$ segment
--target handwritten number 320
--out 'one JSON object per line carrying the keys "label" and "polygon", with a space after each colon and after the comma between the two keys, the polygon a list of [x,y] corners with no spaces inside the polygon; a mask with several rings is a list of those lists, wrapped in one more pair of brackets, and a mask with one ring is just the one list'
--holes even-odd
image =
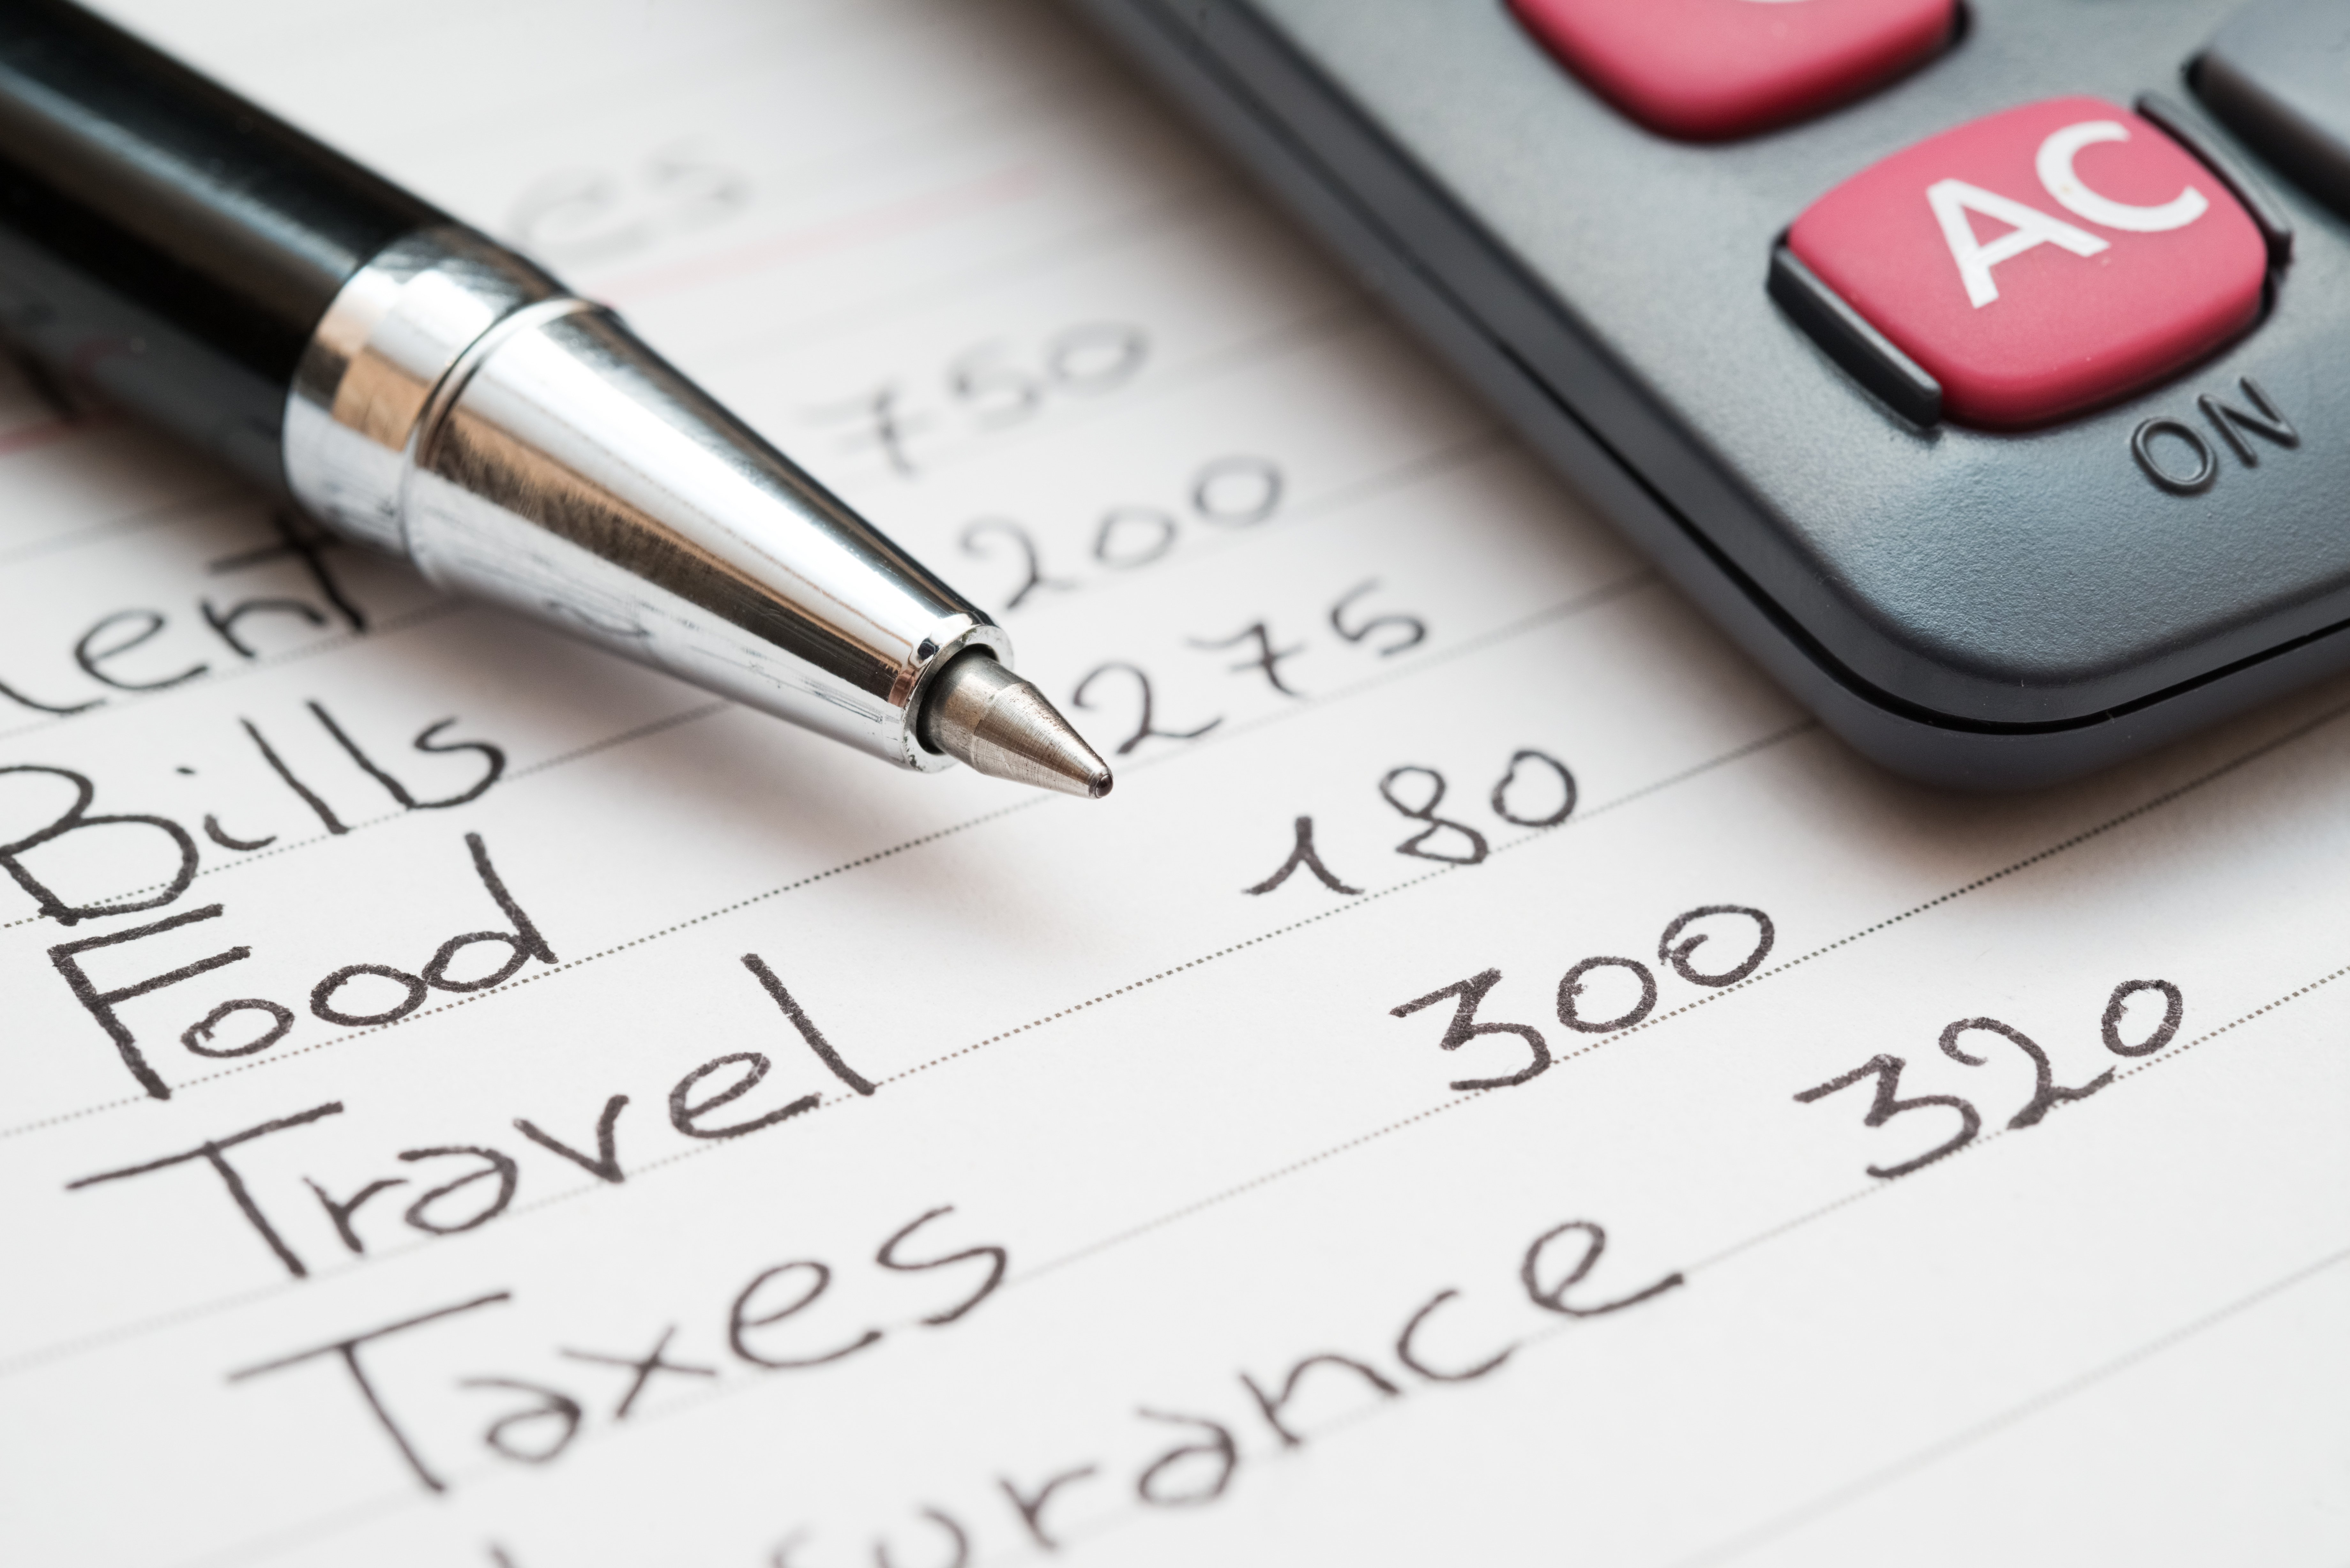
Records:
{"label": "handwritten number 320", "polygon": [[[1955,1115],[1959,1123],[1944,1141],[1904,1161],[1865,1167],[1868,1175],[1887,1179],[1911,1173],[1957,1152],[1978,1137],[1983,1118],[1974,1106],[1959,1096],[1938,1094],[1902,1097],[1898,1089],[1907,1063],[1900,1057],[1882,1053],[1855,1069],[1794,1096],[1798,1103],[1810,1104],[1866,1081],[1872,1084],[1873,1098],[1862,1124],[1873,1129],[1912,1111],[1938,1109]],[[2033,1127],[2057,1105],[2091,1096],[2109,1085],[2116,1075],[2114,1067],[2072,1087],[2058,1084],[2045,1050],[2022,1032],[1995,1018],[1978,1017],[1959,1020],[1943,1028],[1938,1043],[1944,1054],[1968,1066],[1982,1066],[1989,1058],[1961,1046],[1970,1036],[1986,1035],[2010,1043],[2033,1064],[2035,1084],[2033,1096],[2006,1123],[2010,1131]],[[2176,1036],[2184,1014],[2180,988],[2164,980],[2124,981],[2113,990],[2101,1021],[2102,1044],[2115,1055],[2141,1058],[2158,1052]],[[2132,1000],[2148,993],[2162,999],[2162,1018],[2144,1038],[2132,1043],[2122,1036],[2126,1015]]]}

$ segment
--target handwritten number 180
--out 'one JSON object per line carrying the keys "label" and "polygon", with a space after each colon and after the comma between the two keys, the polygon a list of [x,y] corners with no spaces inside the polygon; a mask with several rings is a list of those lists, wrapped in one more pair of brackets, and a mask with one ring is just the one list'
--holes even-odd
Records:
{"label": "handwritten number 180", "polygon": [[[1387,804],[1405,817],[1430,825],[1396,846],[1398,854],[1463,866],[1482,863],[1491,852],[1486,836],[1465,823],[1435,815],[1448,792],[1449,783],[1440,771],[1417,764],[1392,768],[1379,782],[1378,793]],[[1511,825],[1536,828],[1551,828],[1566,821],[1578,801],[1577,783],[1568,767],[1547,753],[1531,748],[1514,752],[1505,772],[1490,792],[1489,804],[1494,815]],[[1559,803],[1549,811],[1528,815],[1513,809],[1513,792],[1518,787],[1521,771],[1529,763],[1554,775],[1559,794]],[[1457,846],[1430,842],[1447,829],[1459,836]],[[1426,795],[1418,805],[1403,797],[1407,794]]]}

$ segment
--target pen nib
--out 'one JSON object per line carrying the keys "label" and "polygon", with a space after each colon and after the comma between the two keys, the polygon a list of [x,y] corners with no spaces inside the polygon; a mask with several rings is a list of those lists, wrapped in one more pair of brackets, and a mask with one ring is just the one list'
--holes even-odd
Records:
{"label": "pen nib", "polygon": [[934,678],[919,722],[922,742],[985,774],[1091,799],[1106,795],[1113,785],[1109,768],[1033,684],[1016,676],[983,650],[972,649],[958,656]]}

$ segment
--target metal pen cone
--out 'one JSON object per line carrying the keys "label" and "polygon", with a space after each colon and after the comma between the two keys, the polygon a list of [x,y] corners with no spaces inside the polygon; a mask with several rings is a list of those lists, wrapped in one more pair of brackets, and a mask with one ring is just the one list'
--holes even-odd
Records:
{"label": "metal pen cone", "polygon": [[503,604],[630,658],[918,772],[951,767],[951,757],[917,736],[920,698],[958,655],[979,647],[1010,657],[1003,629],[629,333],[619,320],[476,234],[436,226],[396,242],[347,283],[315,335],[286,404],[284,450],[288,483],[306,508],[344,534],[407,556],[437,586]]}
{"label": "metal pen cone", "polygon": [[973,650],[959,656],[935,677],[919,721],[921,741],[986,775],[1088,798],[1106,796],[1113,784],[1109,768],[1033,684],[1018,677],[984,651]]}

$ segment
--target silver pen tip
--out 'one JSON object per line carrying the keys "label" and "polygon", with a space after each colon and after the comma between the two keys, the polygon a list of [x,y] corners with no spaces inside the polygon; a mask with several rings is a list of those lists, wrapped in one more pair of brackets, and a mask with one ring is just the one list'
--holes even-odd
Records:
{"label": "silver pen tip", "polygon": [[1014,674],[983,649],[972,649],[959,655],[934,677],[917,724],[921,742],[986,775],[1097,800],[1109,793],[1113,781],[1109,767],[1034,685]]}

